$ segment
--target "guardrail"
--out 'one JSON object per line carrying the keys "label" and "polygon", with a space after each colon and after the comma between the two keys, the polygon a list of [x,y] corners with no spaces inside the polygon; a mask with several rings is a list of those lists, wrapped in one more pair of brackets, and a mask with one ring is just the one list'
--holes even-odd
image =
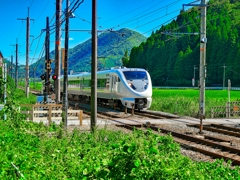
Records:
{"label": "guardrail", "polygon": [[212,107],[211,110],[211,118],[213,118],[217,115],[225,115],[227,119],[228,118],[235,117],[240,115],[239,106],[240,108],[240,101],[235,101],[237,102],[228,102],[227,101],[226,106],[222,106]]}
{"label": "guardrail", "polygon": [[[53,120],[62,120],[62,104],[37,104],[33,105],[25,104],[26,105],[21,105],[21,109],[24,109],[20,112],[27,115],[27,120],[34,121],[48,121],[49,126],[51,124]],[[68,109],[68,116],[67,116],[69,120],[78,120],[80,125],[82,125],[82,119],[83,111],[81,110],[74,110]]]}

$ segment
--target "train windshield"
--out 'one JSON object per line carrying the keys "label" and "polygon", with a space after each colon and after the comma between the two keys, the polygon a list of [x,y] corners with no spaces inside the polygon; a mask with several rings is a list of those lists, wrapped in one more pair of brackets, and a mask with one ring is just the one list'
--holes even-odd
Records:
{"label": "train windshield", "polygon": [[143,80],[147,80],[147,75],[145,71],[125,71],[123,72],[127,80],[139,80],[139,79]]}

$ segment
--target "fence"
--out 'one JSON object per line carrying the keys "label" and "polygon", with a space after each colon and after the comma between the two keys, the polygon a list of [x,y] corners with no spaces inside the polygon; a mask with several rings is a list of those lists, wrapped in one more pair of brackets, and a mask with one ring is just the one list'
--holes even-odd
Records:
{"label": "fence", "polygon": [[[48,121],[49,126],[51,124],[53,120],[62,120],[62,105],[60,104],[36,104],[34,105],[21,105],[21,106],[22,111],[20,112],[27,115],[27,120],[36,121]],[[82,119],[83,111],[81,110],[68,110],[68,119],[75,120],[79,120],[79,124],[82,125]]]}
{"label": "fence", "polygon": [[214,107],[211,108],[211,117],[213,118],[217,115],[219,116],[220,115],[224,116],[225,114],[226,118],[235,117],[240,115],[239,107],[240,105],[240,101],[236,101],[238,102],[228,102],[227,101],[226,106],[222,106]]}

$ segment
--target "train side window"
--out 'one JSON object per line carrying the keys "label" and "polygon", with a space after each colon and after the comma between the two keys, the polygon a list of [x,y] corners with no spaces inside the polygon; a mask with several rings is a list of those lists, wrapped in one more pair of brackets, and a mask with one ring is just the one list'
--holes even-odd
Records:
{"label": "train side window", "polygon": [[105,86],[108,90],[109,88],[109,78],[107,78],[106,81],[106,86]]}
{"label": "train side window", "polygon": [[106,84],[106,79],[98,79],[97,82],[97,87],[100,88],[105,88]]}

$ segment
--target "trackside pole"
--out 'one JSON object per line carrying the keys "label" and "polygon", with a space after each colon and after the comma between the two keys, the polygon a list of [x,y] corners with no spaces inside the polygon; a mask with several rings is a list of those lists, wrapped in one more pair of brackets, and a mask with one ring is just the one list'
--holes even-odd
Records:
{"label": "trackside pole", "polygon": [[127,114],[127,103],[125,103],[125,114]]}
{"label": "trackside pole", "polygon": [[203,124],[202,123],[205,118],[205,87],[206,69],[206,45],[207,41],[206,34],[206,17],[207,11],[206,0],[201,0],[201,5],[200,3],[201,11],[201,27],[200,32],[201,30],[200,37],[200,72],[199,70],[200,76],[200,99],[199,106],[200,122],[199,133],[202,133],[203,128]]}
{"label": "trackside pole", "polygon": [[132,110],[131,114],[134,115],[134,103],[130,104],[132,105]]}

